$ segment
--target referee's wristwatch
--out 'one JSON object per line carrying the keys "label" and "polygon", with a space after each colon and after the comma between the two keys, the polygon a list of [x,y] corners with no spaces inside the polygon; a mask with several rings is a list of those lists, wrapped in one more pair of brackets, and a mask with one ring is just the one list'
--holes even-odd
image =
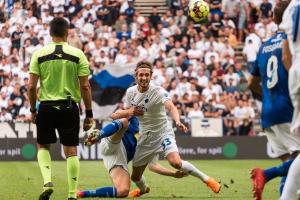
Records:
{"label": "referee's wristwatch", "polygon": [[38,110],[35,108],[30,108],[30,112],[33,113],[34,113]]}

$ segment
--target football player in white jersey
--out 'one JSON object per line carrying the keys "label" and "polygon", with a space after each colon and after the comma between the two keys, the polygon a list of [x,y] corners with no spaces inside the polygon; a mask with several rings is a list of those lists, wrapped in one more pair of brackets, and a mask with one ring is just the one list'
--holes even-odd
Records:
{"label": "football player in white jersey", "polygon": [[186,132],[187,130],[186,126],[180,122],[180,116],[169,95],[162,87],[150,84],[153,70],[150,62],[142,61],[137,64],[135,71],[135,76],[137,85],[131,87],[127,90],[124,103],[126,109],[119,112],[120,118],[135,116],[139,118],[140,128],[138,142],[133,160],[133,169],[131,177],[132,181],[137,185],[138,189],[132,192],[130,196],[137,196],[149,192],[149,188],[145,183],[145,181],[142,175],[146,167],[157,154],[163,154],[166,158],[172,167],[198,178],[206,184],[213,192],[217,193],[220,191],[221,185],[212,178],[202,172],[190,163],[181,159],[177,147],[174,133],[171,125],[168,120],[166,109],[170,112],[173,119],[180,130]]}
{"label": "football player in white jersey", "polygon": [[[289,71],[289,91],[290,95],[294,108],[293,119],[291,125],[291,133],[299,135],[300,133],[300,28],[300,0],[291,0],[289,5],[286,9],[284,13],[282,22],[279,28],[285,31],[286,35],[287,33],[288,42],[283,43],[283,56],[289,57],[289,62],[285,62],[285,66]],[[297,193],[298,190],[298,198],[299,200],[300,178],[300,158],[299,154],[290,167],[287,178],[286,183],[281,196],[281,200],[287,200],[296,199]]]}

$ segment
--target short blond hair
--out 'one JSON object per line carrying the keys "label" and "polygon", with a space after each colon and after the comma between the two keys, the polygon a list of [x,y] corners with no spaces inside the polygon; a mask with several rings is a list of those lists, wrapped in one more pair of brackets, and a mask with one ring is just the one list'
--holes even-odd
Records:
{"label": "short blond hair", "polygon": [[139,62],[138,62],[135,69],[135,73],[137,73],[138,69],[143,68],[145,68],[150,69],[151,75],[153,71],[153,67],[151,63],[147,61],[141,61]]}

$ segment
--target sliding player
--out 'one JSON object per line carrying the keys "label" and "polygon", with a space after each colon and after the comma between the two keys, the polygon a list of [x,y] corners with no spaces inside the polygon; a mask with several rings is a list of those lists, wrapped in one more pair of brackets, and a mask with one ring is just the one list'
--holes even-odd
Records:
{"label": "sliding player", "polygon": [[[100,142],[100,152],[102,153],[103,157],[104,164],[111,176],[114,186],[112,187],[103,187],[93,190],[77,191],[77,198],[98,197],[127,197],[130,187],[130,176],[127,163],[132,160],[135,152],[137,141],[135,135],[139,130],[139,125],[138,121],[136,117],[133,117],[128,120],[125,118],[113,121],[104,127],[101,131],[95,130],[91,133],[90,133],[84,143],[89,146],[96,143]],[[180,171],[172,171],[163,167],[157,163],[158,158],[157,156],[149,166],[150,170],[159,174],[170,176],[177,178],[181,178],[187,175]],[[118,115],[118,111],[112,115],[112,119],[113,118]]]}

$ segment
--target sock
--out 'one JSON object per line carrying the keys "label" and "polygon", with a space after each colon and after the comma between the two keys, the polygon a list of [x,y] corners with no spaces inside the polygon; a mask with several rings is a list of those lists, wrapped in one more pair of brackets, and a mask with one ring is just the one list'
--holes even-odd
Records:
{"label": "sock", "polygon": [[44,185],[49,182],[51,182],[51,157],[49,151],[46,149],[42,148],[38,150],[37,156],[38,162],[42,175],[44,181]]}
{"label": "sock", "polygon": [[113,121],[101,129],[103,130],[100,131],[99,140],[101,140],[103,138],[108,137],[112,135],[118,131],[123,127],[122,124],[123,123],[119,120],[115,120]]}
{"label": "sock", "polygon": [[280,186],[279,184],[279,189],[280,195],[281,195],[284,187],[287,176],[283,176],[281,179]]}
{"label": "sock", "polygon": [[206,183],[209,178],[209,176],[208,176],[199,170],[197,168],[187,161],[182,161],[182,165],[180,170],[184,172],[200,179],[204,182]]}
{"label": "sock", "polygon": [[134,182],[139,189],[140,189],[142,193],[146,193],[145,192],[147,188],[146,181],[144,176],[142,176],[140,181]]}
{"label": "sock", "polygon": [[298,155],[290,167],[288,173],[284,188],[280,199],[283,200],[287,200],[296,199],[297,193],[297,191],[300,187],[300,172],[299,168],[300,164],[300,156]]}
{"label": "sock", "polygon": [[79,172],[80,167],[79,164],[79,158],[76,156],[72,156],[67,158],[67,171],[68,179],[69,193],[69,197],[77,198],[76,197],[76,193],[78,184]]}
{"label": "sock", "polygon": [[82,191],[84,194],[83,198],[88,197],[117,197],[117,191],[115,187],[101,187],[103,188],[98,188],[95,190],[90,190]]}
{"label": "sock", "polygon": [[290,167],[290,166],[294,160],[295,159],[291,159],[277,166],[264,170],[264,174],[266,178],[267,182],[268,181],[272,179],[281,176],[279,177],[286,176]]}

